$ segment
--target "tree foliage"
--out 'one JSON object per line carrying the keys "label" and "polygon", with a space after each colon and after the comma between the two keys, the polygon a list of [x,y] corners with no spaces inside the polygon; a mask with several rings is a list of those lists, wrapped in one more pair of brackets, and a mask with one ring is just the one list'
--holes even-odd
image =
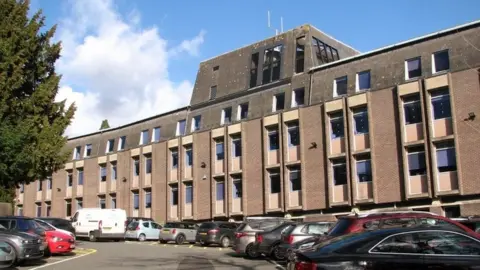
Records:
{"label": "tree foliage", "polygon": [[29,18],[29,1],[23,0],[0,0],[0,187],[6,190],[17,186],[21,183],[28,183],[37,179],[43,179],[62,168],[69,155],[65,148],[67,139],[63,134],[73,118],[75,111],[75,105],[66,106],[65,101],[55,102],[61,76],[55,73],[55,61],[60,58],[61,44],[52,42],[56,27],[47,30],[42,32],[45,25],[45,18],[40,10]]}

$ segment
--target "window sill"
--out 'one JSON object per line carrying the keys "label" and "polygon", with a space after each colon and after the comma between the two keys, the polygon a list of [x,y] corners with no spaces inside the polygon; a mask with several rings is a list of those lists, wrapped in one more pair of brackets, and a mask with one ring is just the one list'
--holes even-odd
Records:
{"label": "window sill", "polygon": [[371,91],[372,88],[368,88],[364,89],[357,89],[356,88],[355,93],[362,93],[366,92]]}
{"label": "window sill", "polygon": [[441,76],[449,73],[450,71],[450,69],[446,69],[448,70],[439,71],[434,73],[432,73],[431,77]]}

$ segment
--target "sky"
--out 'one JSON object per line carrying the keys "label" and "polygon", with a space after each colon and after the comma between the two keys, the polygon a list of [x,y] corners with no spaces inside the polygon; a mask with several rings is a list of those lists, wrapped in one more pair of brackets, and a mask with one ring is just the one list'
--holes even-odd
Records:
{"label": "sky", "polygon": [[[280,30],[280,21],[282,16],[284,31],[308,23],[360,51],[364,52],[480,19],[480,0],[405,0],[401,1],[373,0],[358,1],[352,0],[322,1],[305,0],[300,2],[282,0],[272,1],[263,0],[223,1],[206,0],[202,1],[186,0],[171,1],[155,0],[31,0],[31,14],[41,8],[46,18],[46,27],[57,25],[55,41],[62,41],[62,56],[56,64],[57,70],[62,76],[57,101],[66,99],[69,104],[75,102],[77,109],[74,120],[66,131],[67,136],[72,137],[97,131],[103,119],[107,119],[112,128],[188,105],[199,65],[201,61],[275,35],[275,29]],[[270,11],[271,28],[268,28],[267,11]]]}

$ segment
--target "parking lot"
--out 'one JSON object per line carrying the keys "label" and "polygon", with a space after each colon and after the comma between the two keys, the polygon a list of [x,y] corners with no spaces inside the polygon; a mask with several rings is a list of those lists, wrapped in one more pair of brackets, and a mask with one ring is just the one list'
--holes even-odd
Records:
{"label": "parking lot", "polygon": [[176,269],[180,270],[193,269],[200,269],[204,270],[215,269],[240,269],[244,270],[251,269],[260,270],[265,269],[282,269],[284,268],[268,260],[263,259],[255,260],[250,260],[237,255],[230,248],[208,247],[203,247],[196,245],[191,245],[159,244],[156,242],[145,242],[127,241],[123,243],[107,242],[99,242],[95,243],[85,242],[78,242],[79,247],[74,255],[55,256],[34,264],[28,264],[17,268],[22,270],[47,269],[67,269],[71,270],[100,269]]}

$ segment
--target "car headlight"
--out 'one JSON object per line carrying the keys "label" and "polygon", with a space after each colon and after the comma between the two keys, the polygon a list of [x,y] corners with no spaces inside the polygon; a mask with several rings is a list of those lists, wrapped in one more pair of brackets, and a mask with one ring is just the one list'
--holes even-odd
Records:
{"label": "car headlight", "polygon": [[52,237],[52,241],[55,242],[63,241],[63,239],[58,237]]}
{"label": "car headlight", "polygon": [[29,244],[29,240],[21,240],[21,243],[24,244]]}

